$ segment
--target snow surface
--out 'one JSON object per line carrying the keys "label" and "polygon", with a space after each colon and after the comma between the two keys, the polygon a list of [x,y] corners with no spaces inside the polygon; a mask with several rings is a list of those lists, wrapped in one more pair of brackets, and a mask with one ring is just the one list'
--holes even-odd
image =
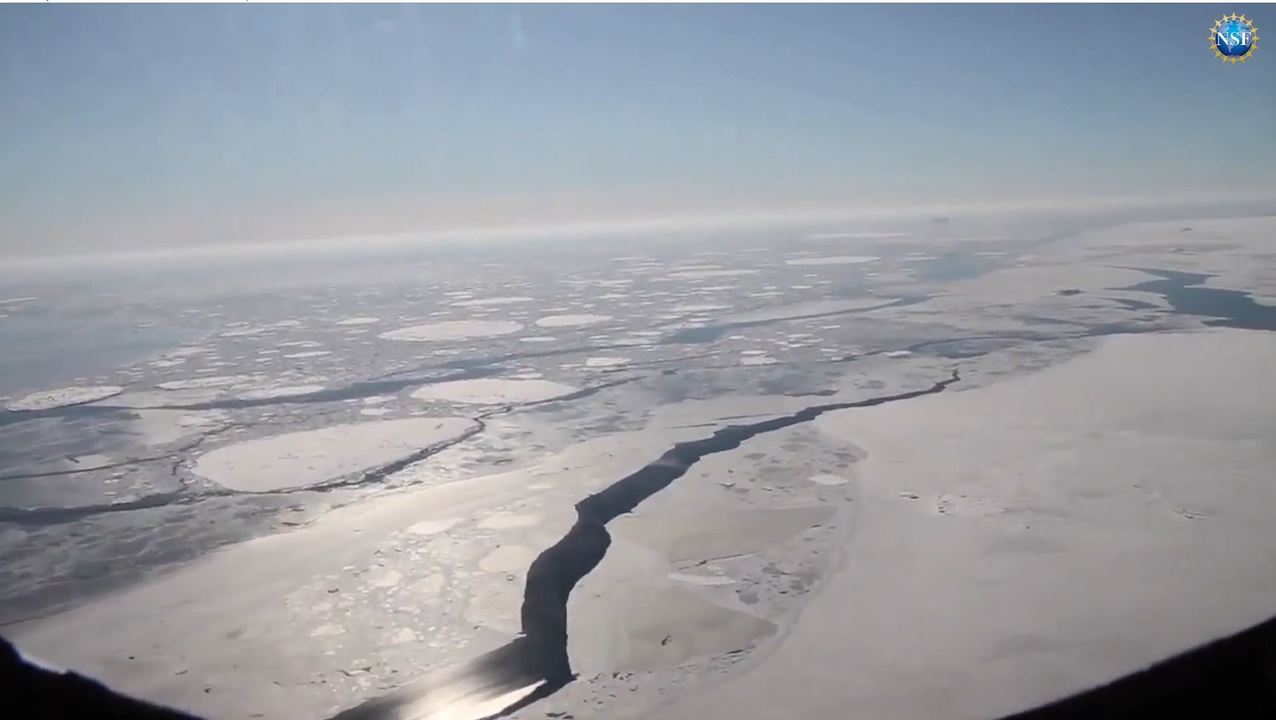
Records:
{"label": "snow surface", "polygon": [[459,301],[451,304],[457,307],[487,307],[530,302],[534,298],[523,296],[500,296],[495,297],[472,299]]}
{"label": "snow surface", "polygon": [[545,380],[533,379],[519,380],[492,378],[479,378],[426,385],[412,393],[412,397],[419,400],[439,400],[458,403],[479,404],[501,404],[540,401],[573,393],[578,389],[568,385]]}
{"label": "snow surface", "polygon": [[535,325],[542,327],[577,327],[605,322],[612,319],[611,316],[594,314],[564,314],[543,317],[535,321]]}
{"label": "snow surface", "polygon": [[6,409],[13,411],[37,411],[82,404],[100,400],[120,394],[124,388],[117,386],[104,385],[100,386],[74,386],[36,392],[17,399],[11,400],[5,404]]}
{"label": "snow surface", "polygon": [[379,467],[429,447],[458,437],[476,426],[471,419],[457,417],[417,418],[352,423],[259,438],[217,448],[199,457],[193,468],[196,474],[229,489],[244,492],[266,492],[323,485],[354,473]]}
{"label": "snow surface", "polygon": [[817,266],[859,264],[872,262],[881,259],[874,256],[827,256],[825,257],[817,257],[790,259],[785,261],[785,264],[791,266]]}
{"label": "snow surface", "polygon": [[378,336],[383,339],[401,341],[437,341],[506,335],[517,332],[524,327],[521,323],[510,321],[445,321],[411,326],[383,333]]}
{"label": "snow surface", "polygon": [[370,316],[360,316],[345,319],[335,322],[334,325],[341,326],[354,326],[372,324],[381,322],[379,318]]}

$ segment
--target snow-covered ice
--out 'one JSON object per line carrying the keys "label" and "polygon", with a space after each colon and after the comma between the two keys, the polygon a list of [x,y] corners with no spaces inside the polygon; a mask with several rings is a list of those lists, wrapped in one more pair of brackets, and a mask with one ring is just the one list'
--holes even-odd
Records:
{"label": "snow-covered ice", "polygon": [[497,336],[514,333],[524,328],[521,323],[510,321],[465,320],[467,321],[444,321],[411,326],[386,332],[378,336],[383,339],[401,341],[437,341]]}
{"label": "snow-covered ice", "polygon": [[193,466],[195,473],[228,489],[244,492],[265,492],[322,485],[356,472],[369,470],[462,435],[476,425],[473,420],[457,417],[440,417],[374,421],[338,425],[258,438],[221,447],[201,455]]}
{"label": "snow-covered ice", "polygon": [[595,314],[564,314],[543,317],[535,321],[535,325],[548,328],[567,327],[575,327],[601,323],[611,320],[611,316]]}
{"label": "snow-covered ice", "polygon": [[82,404],[102,400],[119,394],[123,391],[123,387],[108,385],[97,385],[95,386],[74,386],[36,392],[7,402],[4,406],[11,411],[37,411]]}
{"label": "snow-covered ice", "polygon": [[526,296],[500,296],[498,297],[493,297],[463,300],[452,303],[453,306],[460,307],[490,307],[529,302],[534,299]]}
{"label": "snow-covered ice", "polygon": [[502,404],[540,401],[573,393],[578,389],[568,385],[541,379],[523,379],[477,378],[426,385],[413,392],[412,397],[419,400],[438,400],[458,403],[477,404]]}
{"label": "snow-covered ice", "polygon": [[260,382],[263,377],[252,375],[230,375],[226,376],[213,376],[161,382],[156,385],[158,389],[173,391],[198,389],[221,388],[238,385]]}
{"label": "snow-covered ice", "polygon": [[670,273],[667,277],[677,279],[702,279],[720,277],[728,277],[749,275],[756,274],[758,270],[748,269],[706,269],[702,270],[685,270]]}
{"label": "snow-covered ice", "polygon": [[371,324],[375,324],[381,322],[380,318],[369,316],[360,316],[343,319],[335,322],[334,325],[341,326],[355,326]]}
{"label": "snow-covered ice", "polygon": [[872,262],[881,259],[874,256],[826,256],[824,257],[815,257],[788,259],[785,264],[791,266],[816,266],[837,265],[860,264]]}

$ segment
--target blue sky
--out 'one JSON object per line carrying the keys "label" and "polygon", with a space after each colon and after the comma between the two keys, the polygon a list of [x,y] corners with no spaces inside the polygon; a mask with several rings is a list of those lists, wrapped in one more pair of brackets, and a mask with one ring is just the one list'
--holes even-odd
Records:
{"label": "blue sky", "polygon": [[[646,217],[815,205],[860,207],[1128,195],[1187,195],[1276,189],[1276,8],[1269,6],[279,6],[5,6],[0,15],[0,253],[17,254],[330,236],[436,228]],[[1211,20],[1232,10],[1249,14],[1273,39],[1244,65],[1224,65],[1205,48]]]}

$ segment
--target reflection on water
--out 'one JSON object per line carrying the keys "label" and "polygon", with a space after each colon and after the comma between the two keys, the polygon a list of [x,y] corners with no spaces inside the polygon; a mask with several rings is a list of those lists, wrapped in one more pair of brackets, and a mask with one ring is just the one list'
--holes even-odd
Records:
{"label": "reflection on water", "polygon": [[1229,289],[1198,287],[1212,275],[1147,268],[1132,268],[1161,278],[1120,289],[1130,291],[1150,292],[1163,296],[1171,305],[1175,313],[1215,318],[1205,322],[1211,326],[1258,330],[1276,330],[1276,307],[1263,305],[1253,300],[1251,293]]}

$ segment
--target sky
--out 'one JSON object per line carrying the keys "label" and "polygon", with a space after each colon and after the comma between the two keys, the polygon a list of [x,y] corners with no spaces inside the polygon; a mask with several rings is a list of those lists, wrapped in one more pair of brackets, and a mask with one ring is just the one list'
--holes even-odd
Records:
{"label": "sky", "polygon": [[[813,207],[864,208],[1055,201],[1061,198],[1223,195],[1276,189],[1276,6],[1055,5],[441,6],[393,5],[38,6],[0,6],[0,256],[14,256],[346,236],[426,230],[739,213]],[[1206,48],[1215,17],[1243,11],[1273,35],[1245,64],[1225,65]]]}

